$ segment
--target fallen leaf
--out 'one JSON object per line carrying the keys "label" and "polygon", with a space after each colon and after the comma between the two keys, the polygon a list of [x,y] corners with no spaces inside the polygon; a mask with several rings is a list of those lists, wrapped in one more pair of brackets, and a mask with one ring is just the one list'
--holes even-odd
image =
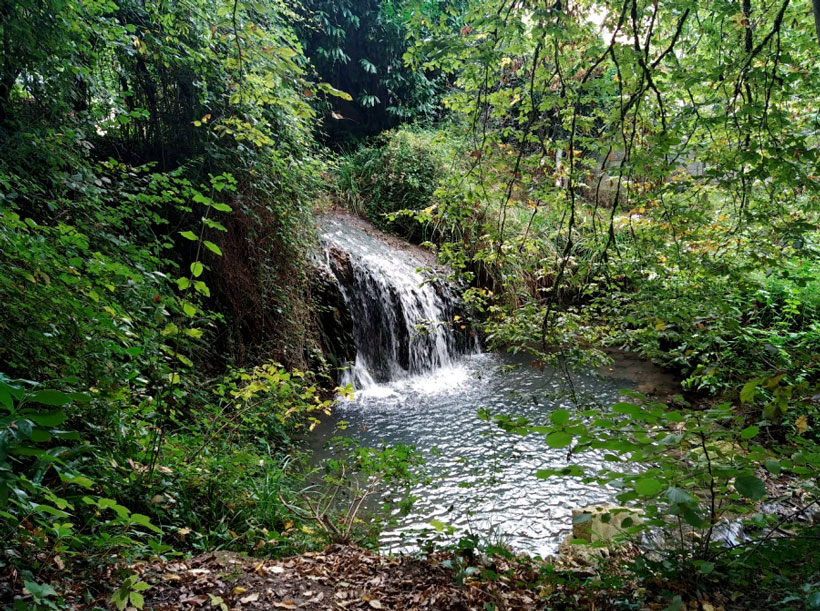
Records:
{"label": "fallen leaf", "polygon": [[383,609],[383,607],[382,603],[378,600],[370,600],[369,602],[368,600],[370,607],[371,607],[375,609]]}
{"label": "fallen leaf", "polygon": [[798,434],[801,435],[807,431],[808,427],[808,421],[806,415],[800,415],[795,422],[795,426]]}
{"label": "fallen leaf", "polygon": [[236,586],[233,590],[233,594],[236,595],[244,594],[248,591],[247,588],[240,586]]}
{"label": "fallen leaf", "polygon": [[254,592],[245,597],[241,598],[240,602],[244,604],[257,601],[260,597],[260,593],[258,592]]}
{"label": "fallen leaf", "polygon": [[286,601],[272,603],[274,607],[288,609],[297,609],[298,605],[292,600],[284,600]]}

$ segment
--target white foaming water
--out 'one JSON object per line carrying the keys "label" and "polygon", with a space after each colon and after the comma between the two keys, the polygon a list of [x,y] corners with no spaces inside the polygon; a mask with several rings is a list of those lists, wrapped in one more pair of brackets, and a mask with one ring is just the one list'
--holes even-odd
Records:
{"label": "white foaming water", "polygon": [[333,218],[325,218],[322,223],[322,236],[325,243],[326,263],[338,282],[353,320],[356,354],[355,361],[344,374],[342,382],[353,384],[355,388],[364,389],[424,372],[452,366],[458,355],[464,352],[471,343],[466,330],[456,329],[454,324],[457,314],[456,301],[445,284],[418,272],[422,263],[411,255],[394,249],[366,232]]}

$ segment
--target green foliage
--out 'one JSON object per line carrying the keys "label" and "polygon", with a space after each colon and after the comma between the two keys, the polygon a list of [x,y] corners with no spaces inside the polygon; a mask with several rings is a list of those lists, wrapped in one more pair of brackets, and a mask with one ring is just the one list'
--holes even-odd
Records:
{"label": "green foliage", "polygon": [[320,76],[335,88],[350,94],[325,103],[330,119],[325,128],[337,142],[374,135],[401,122],[431,118],[438,113],[441,79],[431,72],[408,68],[403,61],[408,35],[405,25],[411,11],[405,2],[310,0],[304,3],[306,16],[301,33],[306,53]]}
{"label": "green foliage", "polygon": [[336,170],[336,186],[339,197],[353,210],[363,214],[378,225],[402,233],[413,233],[418,240],[418,224],[396,215],[402,211],[420,212],[434,205],[433,196],[439,182],[449,173],[455,145],[438,132],[414,128],[400,128],[381,135],[374,146],[363,146],[339,160]]}

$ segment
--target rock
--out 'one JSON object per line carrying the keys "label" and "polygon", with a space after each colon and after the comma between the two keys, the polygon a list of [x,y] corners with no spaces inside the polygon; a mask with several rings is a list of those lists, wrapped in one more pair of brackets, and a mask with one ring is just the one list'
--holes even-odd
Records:
{"label": "rock", "polygon": [[[582,539],[591,543],[603,542],[604,543],[615,542],[618,536],[622,534],[630,527],[642,523],[642,512],[636,509],[618,506],[594,506],[585,508],[574,509],[572,513],[573,523],[573,538]],[[581,521],[586,516],[591,516],[585,521]]]}
{"label": "rock", "polygon": [[311,275],[311,289],[313,305],[322,351],[326,359],[338,369],[355,359],[355,345],[353,333],[353,320],[338,283],[332,272],[324,265],[318,264],[313,267]]}
{"label": "rock", "polygon": [[[612,555],[621,555],[629,552],[630,546],[622,546],[618,539],[628,528],[642,522],[642,513],[639,509],[616,506],[593,506],[573,510],[573,532],[559,545],[559,553],[566,565],[587,570]],[[573,543],[573,540],[582,540],[587,544]]]}

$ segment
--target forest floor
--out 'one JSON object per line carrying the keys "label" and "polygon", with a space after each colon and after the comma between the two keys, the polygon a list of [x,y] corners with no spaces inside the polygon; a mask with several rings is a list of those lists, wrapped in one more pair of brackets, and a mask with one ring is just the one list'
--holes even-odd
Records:
{"label": "forest floor", "polygon": [[[627,579],[618,590],[607,590],[594,569],[568,561],[560,561],[551,579],[544,579],[544,563],[521,557],[484,559],[481,579],[456,569],[459,560],[447,551],[425,557],[380,555],[374,552],[347,545],[331,545],[321,552],[308,552],[301,555],[277,560],[251,557],[227,551],[210,552],[187,560],[131,566],[130,570],[152,587],[143,591],[146,609],[165,611],[184,609],[220,610],[297,609],[309,611],[355,609],[470,611],[503,611],[544,609],[605,611],[621,607],[615,601],[633,600],[632,608],[655,611],[666,608],[667,602],[649,602],[634,606],[637,592]],[[683,609],[690,611],[723,611],[740,608],[729,604],[727,599],[719,594],[708,598],[694,597]]]}
{"label": "forest floor", "polygon": [[502,578],[495,582],[470,582],[458,584],[455,572],[441,565],[444,558],[389,557],[351,546],[333,545],[322,552],[310,552],[294,557],[276,560],[253,558],[229,552],[208,553],[185,561],[175,561],[151,566],[133,567],[152,588],[145,591],[145,608],[161,611],[176,609],[294,609],[311,610],[366,609],[405,609],[482,610],[486,608],[513,609],[533,609],[539,606],[534,593],[522,588],[520,579]]}

